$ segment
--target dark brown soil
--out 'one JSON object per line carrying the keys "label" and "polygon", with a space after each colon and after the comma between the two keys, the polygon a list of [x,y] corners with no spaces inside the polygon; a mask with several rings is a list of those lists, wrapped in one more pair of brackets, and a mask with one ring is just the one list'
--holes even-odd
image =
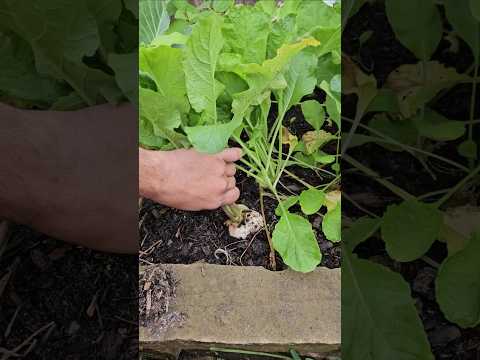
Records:
{"label": "dark brown soil", "polygon": [[23,226],[14,226],[9,242],[9,248],[0,259],[0,278],[4,279],[10,269],[11,275],[4,291],[0,291],[0,347],[11,350],[23,343],[34,333],[43,327],[48,326],[36,336],[28,341],[18,352],[24,354],[32,346],[25,359],[45,360],[58,359],[120,359],[129,360],[138,358],[138,260],[136,256],[111,255],[68,245],[37,233]]}
{"label": "dark brown soil", "polygon": [[[437,269],[422,260],[406,263],[398,263],[391,260],[386,253],[383,241],[371,239],[357,247],[356,251],[360,256],[383,264],[400,273],[409,283],[412,289],[412,294],[436,359],[474,360],[480,358],[480,328],[470,329],[462,329],[446,320],[435,301],[434,281]],[[386,17],[384,6],[376,1],[375,5],[366,4],[349,22],[342,36],[342,49],[368,73],[373,74],[381,87],[390,72],[400,65],[417,62],[413,55],[396,40]],[[368,144],[349,150],[349,155],[371,168],[387,179],[414,195],[420,195],[438,190],[451,188],[466,175],[451,166],[428,158],[428,165],[437,178],[431,176],[417,159],[406,153],[388,151],[378,145]],[[342,170],[343,191],[365,208],[378,215],[382,215],[387,205],[400,201],[397,197],[374,180],[354,170],[344,163]],[[470,102],[471,86],[459,86],[442,93],[430,106],[451,119],[462,120],[468,119]],[[449,66],[454,66],[461,72],[469,68],[472,62],[472,55],[467,46],[461,41],[458,54],[453,54],[447,51],[449,44],[443,41],[433,58]],[[480,205],[480,186],[478,182],[469,188],[456,194],[452,200],[452,204],[463,204]],[[435,153],[465,165],[466,161],[457,155],[456,142],[432,143]],[[446,246],[437,241],[426,255],[435,262],[441,263],[447,255]],[[349,96],[342,99],[342,113],[348,117],[355,113],[355,97]],[[366,214],[358,208],[345,200],[342,208],[345,215],[353,219]],[[374,31],[367,43],[360,46],[359,37],[366,30]],[[476,119],[480,114],[480,96],[476,102]],[[344,130],[348,130],[349,124],[345,123]],[[477,127],[476,138],[480,138]]]}
{"label": "dark brown soil", "polygon": [[[260,232],[253,238],[240,241],[229,236],[227,228],[224,223],[228,219],[222,210],[195,212],[189,212],[170,209],[146,199],[144,199],[140,214],[140,218],[141,260],[151,263],[180,263],[187,264],[200,261],[215,264],[221,264],[269,267],[268,258],[269,250],[268,241],[264,232]],[[340,247],[326,240],[320,229],[320,216],[314,216],[310,217],[312,221],[319,245],[323,255],[322,266],[333,268],[340,267]],[[242,194],[239,202],[260,212],[259,192],[255,181],[239,173],[237,177],[237,182]],[[272,230],[278,219],[274,212],[277,205],[275,201],[269,198],[265,198],[265,214],[269,225]],[[285,268],[281,259],[277,256],[278,270]]]}

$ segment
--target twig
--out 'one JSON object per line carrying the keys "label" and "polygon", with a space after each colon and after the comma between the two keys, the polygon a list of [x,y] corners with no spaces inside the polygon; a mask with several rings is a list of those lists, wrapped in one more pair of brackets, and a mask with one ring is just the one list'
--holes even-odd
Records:
{"label": "twig", "polygon": [[152,263],[144,259],[140,258],[139,257],[139,261],[144,263],[148,265],[154,265],[154,263]]}
{"label": "twig", "polygon": [[6,329],[4,334],[4,338],[7,339],[9,336],[11,332],[13,325],[18,314],[22,306],[23,305],[19,305],[16,310],[13,316]]}
{"label": "twig", "polygon": [[[37,336],[37,335],[55,325],[54,321],[51,322],[45,325],[36,331],[31,335],[23,342],[12,350],[3,349],[0,351],[4,354],[1,359],[2,360],[8,360],[11,356],[18,357],[24,357],[33,347],[36,343],[32,344],[29,343]],[[19,351],[28,344],[30,344],[30,346],[29,347],[24,354],[18,354]]]}
{"label": "twig", "polygon": [[152,251],[153,253],[153,251],[157,245],[163,241],[164,240],[159,240],[157,241],[148,248],[147,250],[139,252],[143,255],[149,255]]}
{"label": "twig", "polygon": [[262,230],[260,230],[256,232],[241,255],[239,258],[240,263],[243,267],[242,259],[245,254],[250,247],[253,242],[257,236]]}
{"label": "twig", "polygon": [[377,218],[378,216],[372,212],[368,210],[362,206],[356,201],[347,194],[344,192],[343,191],[342,195],[344,198],[350,202],[356,207],[360,210],[374,218]]}

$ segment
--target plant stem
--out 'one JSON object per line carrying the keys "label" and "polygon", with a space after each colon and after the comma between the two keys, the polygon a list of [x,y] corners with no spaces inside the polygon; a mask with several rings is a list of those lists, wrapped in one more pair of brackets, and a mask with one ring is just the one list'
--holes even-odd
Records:
{"label": "plant stem", "polygon": [[[477,86],[478,66],[479,64],[475,62],[474,73],[474,77],[472,83],[472,90],[470,106],[470,113],[469,122],[473,121],[475,113],[476,98]],[[468,126],[468,139],[469,141],[473,141],[473,128],[474,126],[471,122]],[[469,165],[470,169],[473,169],[475,163],[475,159],[469,158]]]}
{"label": "plant stem", "polygon": [[[359,124],[359,127],[364,129],[375,135],[379,136],[380,138],[374,140],[377,142],[381,142],[398,146],[415,157],[414,151],[439,160],[440,160],[466,172],[469,172],[469,168],[449,159],[443,157],[430,152],[407,145],[403,144],[388,136],[382,133],[363,124]],[[346,117],[342,117],[342,119],[347,121],[352,122],[353,120]]]}
{"label": "plant stem", "polygon": [[261,352],[250,351],[237,349],[233,349],[221,348],[212,347],[211,346],[210,351],[214,352],[235,353],[237,354],[252,355],[281,359],[288,360],[292,360],[292,358],[288,356],[273,354]]}
{"label": "plant stem", "polygon": [[388,181],[380,177],[378,173],[367,167],[348,155],[344,155],[342,159],[363,172],[367,175],[371,177],[378,182],[398,196],[404,200],[412,200],[417,198],[399,187]]}
{"label": "plant stem", "polygon": [[474,169],[469,173],[469,174],[453,187],[440,199],[436,202],[436,207],[438,208],[442,206],[446,201],[460,189],[469,181],[473,178],[480,173],[480,165],[479,165]]}
{"label": "plant stem", "polygon": [[268,241],[270,249],[269,257],[270,265],[272,270],[276,271],[276,263],[275,252],[273,244],[267,224],[266,215],[265,217],[264,198],[264,192],[263,188],[259,185],[260,202],[261,210],[264,221],[264,228]]}

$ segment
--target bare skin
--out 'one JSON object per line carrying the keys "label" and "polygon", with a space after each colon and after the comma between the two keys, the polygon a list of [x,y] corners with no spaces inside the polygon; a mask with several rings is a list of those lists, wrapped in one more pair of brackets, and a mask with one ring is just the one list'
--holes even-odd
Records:
{"label": "bare skin", "polygon": [[234,176],[236,171],[234,163],[242,157],[241,149],[235,148],[229,148],[218,154],[213,155],[203,154],[191,149],[187,150],[178,150],[163,152],[139,149],[139,189],[141,195],[173,208],[194,211],[209,209],[215,209],[225,205],[234,203],[240,197],[240,192],[236,185]]}
{"label": "bare skin", "polygon": [[138,125],[137,112],[130,106],[115,107],[104,105],[71,112],[27,111],[0,104],[0,217],[18,223],[28,225],[41,232],[62,240],[103,251],[123,253],[138,253],[138,203],[139,185],[141,194],[168,206],[186,210],[214,209],[236,201],[240,195],[235,183],[235,167],[233,163],[241,157],[240,149],[228,149],[218,155],[205,155],[192,150],[179,150],[168,152],[157,152],[140,149],[137,155],[137,133]]}
{"label": "bare skin", "polygon": [[125,253],[138,253],[138,170],[137,141],[136,137],[138,125],[137,112],[130,106],[115,107],[104,105],[71,112],[29,111],[17,109],[0,104],[0,217],[19,223],[28,225],[41,232],[65,241],[103,251]]}

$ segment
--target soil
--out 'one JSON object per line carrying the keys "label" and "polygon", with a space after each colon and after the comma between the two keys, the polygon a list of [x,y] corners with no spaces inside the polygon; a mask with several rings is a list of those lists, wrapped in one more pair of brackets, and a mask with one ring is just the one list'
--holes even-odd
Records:
{"label": "soil", "polygon": [[[422,260],[406,263],[393,262],[386,253],[383,241],[376,239],[370,239],[356,248],[360,257],[381,263],[400,273],[411,286],[412,294],[436,359],[458,359],[467,360],[480,358],[480,327],[472,329],[462,329],[446,320],[435,300],[434,280],[438,268]],[[396,40],[385,14],[384,4],[377,3],[367,4],[348,22],[342,37],[342,49],[366,72],[374,75],[381,87],[389,73],[402,64],[417,63],[415,57]],[[349,155],[380,174],[380,175],[414,195],[420,195],[434,191],[451,188],[466,175],[451,167],[429,158],[427,162],[436,179],[433,178],[421,163],[410,155],[403,152],[392,152],[374,144],[367,144],[349,150]],[[362,207],[380,216],[389,204],[398,203],[399,199],[372,179],[356,171],[344,163],[342,169],[343,191],[356,201]],[[448,118],[458,120],[468,119],[471,87],[461,85],[442,93],[433,102],[432,107]],[[442,41],[433,58],[449,66],[454,66],[459,72],[466,71],[472,63],[472,55],[466,44],[460,41],[458,54],[453,54],[447,50],[450,45],[447,41]],[[480,206],[480,183],[472,183],[469,188],[459,192],[449,201],[449,205],[454,206],[469,204],[475,206]],[[438,143],[431,142],[432,149],[437,154],[466,165],[466,161],[457,155],[458,142]],[[438,264],[448,256],[445,244],[436,241],[426,256]],[[366,215],[363,211],[345,199],[342,208],[345,217],[354,218]],[[350,117],[355,111],[355,96],[347,96],[342,101],[342,113]],[[366,44],[360,45],[359,38],[362,33],[369,30],[373,32]],[[480,96],[476,102],[476,119],[480,114]],[[348,130],[350,124],[346,123],[343,130]],[[477,126],[475,137],[480,138]]]}
{"label": "soil", "polygon": [[[8,249],[0,258],[0,352],[4,349],[12,350],[21,344],[25,346],[17,351],[21,354],[29,353],[23,358],[36,360],[67,359],[116,359],[132,360],[138,358],[138,258],[134,256],[111,255],[69,245],[35,232],[24,226],[13,226],[8,241]],[[42,329],[33,339],[28,340],[29,336]],[[4,289],[5,279],[11,274]]]}

